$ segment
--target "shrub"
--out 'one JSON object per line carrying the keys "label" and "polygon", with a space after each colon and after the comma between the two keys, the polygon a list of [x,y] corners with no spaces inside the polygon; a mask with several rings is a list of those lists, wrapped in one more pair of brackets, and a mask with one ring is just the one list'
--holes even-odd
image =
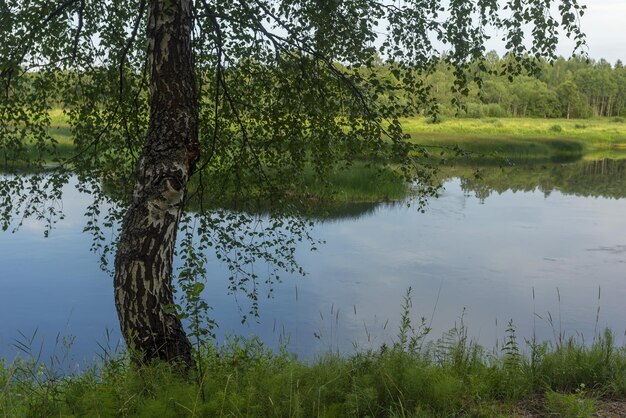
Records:
{"label": "shrub", "polygon": [[548,391],[546,394],[546,398],[545,407],[551,415],[568,418],[585,418],[593,416],[595,409],[595,400],[584,398],[582,391],[574,394],[564,394],[552,391]]}
{"label": "shrub", "polygon": [[484,112],[486,116],[499,118],[500,117],[508,117],[507,110],[503,108],[500,104],[495,103],[491,103],[483,106]]}
{"label": "shrub", "polygon": [[473,118],[477,119],[481,118],[485,116],[482,105],[474,103],[468,103],[466,106],[465,113],[465,117],[469,118]]}

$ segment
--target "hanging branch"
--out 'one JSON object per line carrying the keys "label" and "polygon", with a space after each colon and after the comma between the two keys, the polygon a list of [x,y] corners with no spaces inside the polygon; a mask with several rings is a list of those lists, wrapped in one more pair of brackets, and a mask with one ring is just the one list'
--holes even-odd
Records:
{"label": "hanging branch", "polygon": [[76,62],[78,52],[80,36],[83,28],[83,17],[85,4],[84,0],[80,0],[80,3],[78,11],[78,23],[74,40],[72,56],[72,62]]}
{"label": "hanging branch", "polygon": [[26,42],[21,42],[22,48],[16,48],[10,58],[8,59],[4,69],[0,73],[0,79],[6,78],[5,85],[6,95],[8,98],[11,82],[15,69],[21,64],[32,47],[35,40],[36,35],[42,33],[50,22],[62,14],[66,9],[75,4],[78,0],[67,0],[62,3],[48,15],[36,22],[39,24],[32,28],[32,29],[26,37]]}

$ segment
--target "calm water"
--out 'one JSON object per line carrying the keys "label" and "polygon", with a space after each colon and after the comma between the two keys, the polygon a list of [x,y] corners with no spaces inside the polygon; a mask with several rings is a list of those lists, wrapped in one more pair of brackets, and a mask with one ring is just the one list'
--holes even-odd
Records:
{"label": "calm water", "polygon": [[[440,199],[432,200],[425,215],[406,205],[382,205],[364,212],[361,216],[321,222],[312,230],[315,237],[327,241],[314,253],[305,248],[297,254],[300,262],[309,274],[306,278],[288,277],[276,287],[274,298],[261,300],[259,321],[240,325],[240,301],[227,294],[226,268],[217,261],[211,261],[211,279],[205,292],[219,326],[218,339],[222,341],[227,334],[258,336],[272,348],[286,341],[288,350],[306,358],[330,349],[345,352],[376,347],[391,342],[397,333],[403,295],[410,286],[413,290],[413,318],[427,317],[432,324],[434,339],[463,319],[470,336],[491,349],[503,337],[507,322],[512,318],[520,337],[550,339],[560,330],[568,335],[583,335],[588,342],[594,336],[597,309],[600,305],[599,328],[609,326],[617,333],[617,343],[624,343],[626,307],[626,200],[618,198],[625,189],[622,168],[602,173],[604,184],[595,186],[585,183],[578,189],[556,176],[559,168],[544,168],[543,179],[509,181],[515,192],[506,187],[507,175],[487,174],[482,184],[456,178],[447,181]],[[33,349],[43,348],[44,360],[53,352],[57,336],[74,336],[71,354],[76,362],[88,361],[107,344],[115,346],[119,339],[112,295],[112,279],[98,268],[97,256],[89,251],[90,236],[81,232],[85,221],[82,214],[90,199],[68,186],[63,203],[67,217],[57,225],[50,238],[43,238],[43,225],[29,219],[18,233],[0,233],[0,357],[12,359],[18,351],[13,344],[34,334]],[[573,176],[571,167],[562,166],[574,177],[589,179],[593,171]],[[548,312],[553,319],[554,327],[547,322]],[[611,191],[592,193],[607,186]],[[525,176],[538,177],[534,170]]]}

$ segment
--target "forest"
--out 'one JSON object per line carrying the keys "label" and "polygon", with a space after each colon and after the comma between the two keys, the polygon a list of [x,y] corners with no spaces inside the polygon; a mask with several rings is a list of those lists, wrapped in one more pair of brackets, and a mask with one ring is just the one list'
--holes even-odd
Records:
{"label": "forest", "polygon": [[[560,57],[551,62],[542,59],[532,73],[527,72],[515,78],[502,77],[501,70],[509,66],[511,59],[506,56],[500,57],[494,50],[486,54],[486,72],[481,72],[477,65],[469,69],[468,74],[475,75],[475,83],[469,83],[468,91],[460,92],[449,86],[454,86],[455,75],[453,70],[447,65],[445,56],[440,57],[435,65],[437,69],[423,81],[431,88],[431,93],[438,105],[439,116],[476,118],[485,117],[587,118],[600,116],[615,117],[626,117],[626,69],[620,59],[614,65],[604,59],[592,60],[577,55],[568,59]],[[381,63],[371,71],[389,72],[389,77],[393,77],[390,65]],[[422,113],[428,113],[429,109],[422,109]],[[413,100],[407,97],[407,104]]]}

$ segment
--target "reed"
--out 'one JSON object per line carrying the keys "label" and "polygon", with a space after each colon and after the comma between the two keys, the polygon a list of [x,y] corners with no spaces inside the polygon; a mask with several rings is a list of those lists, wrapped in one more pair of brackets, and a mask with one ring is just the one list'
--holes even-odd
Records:
{"label": "reed", "polygon": [[299,360],[285,350],[271,352],[257,339],[230,338],[226,344],[204,346],[201,352],[196,353],[202,372],[191,378],[179,375],[179,369],[170,364],[154,363],[139,368],[132,366],[124,354],[104,353],[96,365],[61,376],[33,358],[9,363],[0,361],[0,416],[11,417],[33,416],[200,417],[237,416],[341,417],[358,416],[386,417],[499,416],[547,416],[555,413],[561,416],[584,417],[602,413],[607,408],[626,412],[626,350],[617,346],[610,330],[599,333],[590,345],[574,339],[552,342],[518,341],[514,324],[510,322],[501,348],[498,352],[488,352],[470,339],[462,321],[438,339],[429,339],[430,329],[423,319],[413,322],[409,292],[401,307],[401,319],[396,342],[379,348],[349,355],[327,353],[309,361]]}

